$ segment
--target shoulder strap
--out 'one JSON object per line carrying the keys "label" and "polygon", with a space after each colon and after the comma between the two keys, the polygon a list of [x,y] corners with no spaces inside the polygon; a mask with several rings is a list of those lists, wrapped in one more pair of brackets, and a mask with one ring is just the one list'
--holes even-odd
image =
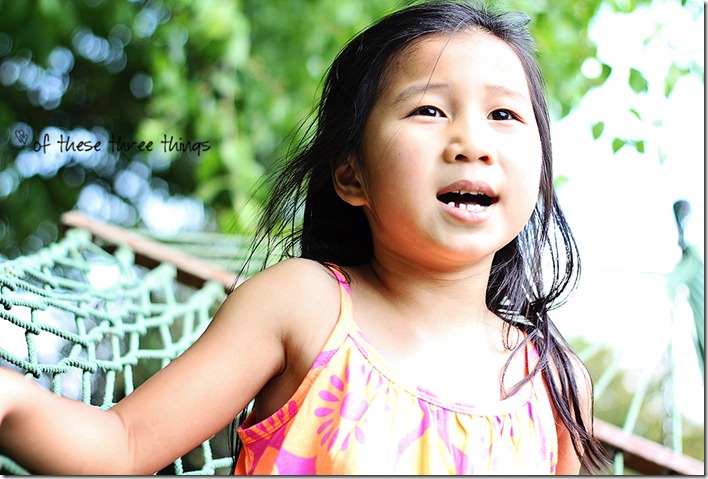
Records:
{"label": "shoulder strap", "polygon": [[338,265],[332,263],[326,262],[322,264],[324,264],[333,274],[337,280],[341,288],[345,290],[348,295],[351,295],[351,292],[348,280],[345,273],[341,269]]}
{"label": "shoulder strap", "polygon": [[352,328],[356,329],[353,320],[353,309],[350,285],[346,274],[339,266],[334,264],[325,262],[324,266],[328,268],[337,280],[339,286],[340,298],[340,313],[338,321],[338,325],[342,325],[347,330],[353,330]]}
{"label": "shoulder strap", "polygon": [[526,359],[526,375],[531,374],[536,367],[539,361],[540,357],[537,349],[533,343],[532,339],[527,339],[527,343],[525,347]]}

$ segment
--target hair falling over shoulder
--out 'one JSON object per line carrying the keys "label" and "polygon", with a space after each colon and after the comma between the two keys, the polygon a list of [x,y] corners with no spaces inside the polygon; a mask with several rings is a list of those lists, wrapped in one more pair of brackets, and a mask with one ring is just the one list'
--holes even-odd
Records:
{"label": "hair falling over shoulder", "polygon": [[[488,307],[508,323],[522,330],[535,345],[540,355],[538,370],[544,375],[555,409],[569,432],[582,466],[587,472],[600,472],[608,463],[602,447],[593,436],[592,423],[583,417],[578,385],[577,364],[581,364],[549,318],[549,311],[563,303],[565,297],[576,285],[581,270],[577,247],[553,189],[550,119],[544,93],[543,78],[536,57],[536,47],[528,29],[529,17],[520,12],[506,12],[468,1],[434,0],[415,4],[384,17],[351,40],[339,54],[328,71],[313,123],[305,132],[304,138],[264,182],[271,193],[258,226],[252,249],[266,253],[262,267],[276,260],[299,257],[346,266],[368,262],[373,253],[371,233],[363,212],[340,199],[333,187],[332,172],[352,155],[361,153],[364,126],[385,79],[387,67],[395,55],[412,42],[427,35],[450,34],[466,29],[477,29],[493,35],[507,43],[520,58],[527,78],[543,150],[539,200],[528,223],[518,236],[495,255],[486,295]],[[240,445],[235,436],[234,462]],[[550,260],[551,272],[544,271]]]}

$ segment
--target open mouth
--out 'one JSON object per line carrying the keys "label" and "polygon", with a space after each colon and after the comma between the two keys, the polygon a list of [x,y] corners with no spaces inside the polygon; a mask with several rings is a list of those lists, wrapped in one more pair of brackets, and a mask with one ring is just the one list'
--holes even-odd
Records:
{"label": "open mouth", "polygon": [[496,202],[495,199],[483,193],[479,192],[453,191],[448,192],[438,195],[437,199],[441,202],[453,207],[469,211],[480,211]]}

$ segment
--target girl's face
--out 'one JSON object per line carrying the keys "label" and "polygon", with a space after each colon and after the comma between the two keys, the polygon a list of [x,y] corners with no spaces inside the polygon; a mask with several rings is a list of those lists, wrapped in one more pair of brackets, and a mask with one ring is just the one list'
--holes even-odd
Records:
{"label": "girl's face", "polygon": [[428,36],[410,45],[392,59],[385,76],[385,85],[371,112],[365,128],[362,155],[353,162],[360,190],[350,203],[363,206],[371,227],[376,255],[381,260],[383,256],[402,257],[425,265],[446,269],[480,261],[491,263],[495,252],[511,241],[526,224],[537,202],[542,160],[541,144],[524,69],[515,52],[503,41],[487,33],[472,30],[450,35]]}

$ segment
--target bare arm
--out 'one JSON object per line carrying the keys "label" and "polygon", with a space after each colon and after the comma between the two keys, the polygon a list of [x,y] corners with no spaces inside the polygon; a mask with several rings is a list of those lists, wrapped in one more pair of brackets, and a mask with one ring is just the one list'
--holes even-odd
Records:
{"label": "bare arm", "polygon": [[556,425],[558,440],[558,460],[556,470],[556,475],[578,475],[580,471],[580,461],[575,451],[570,437],[570,433],[560,420],[557,420]]}
{"label": "bare arm", "polygon": [[0,450],[36,472],[110,474],[139,474],[154,473],[219,431],[248,403],[269,380],[283,370],[285,362],[285,337],[304,303],[302,288],[313,288],[303,281],[298,289],[293,287],[293,277],[303,266],[302,262],[294,261],[275,266],[244,283],[229,296],[201,338],[183,354],[108,411],[56,396],[15,373],[0,370]]}
{"label": "bare arm", "polygon": [[[95,407],[76,401],[57,396],[18,374],[4,369],[0,369],[0,388],[3,392],[0,396],[0,451],[34,471],[48,471],[59,472],[56,468],[63,461],[73,461],[74,468],[71,472],[79,474],[90,472],[81,465],[88,457],[75,457],[79,451],[73,449],[75,444],[105,444],[104,436],[118,438],[123,432],[122,424],[115,414],[109,414]],[[116,457],[120,457],[123,451],[115,449]]]}
{"label": "bare arm", "polygon": [[[556,472],[559,475],[575,475],[579,474],[581,465],[579,457],[574,448],[569,431],[563,424],[560,418],[556,417],[556,427],[558,439],[558,462]],[[578,392],[580,410],[584,424],[590,429],[592,426],[592,407],[593,401],[592,384],[590,375],[583,363],[576,356],[572,355],[570,356]]]}

